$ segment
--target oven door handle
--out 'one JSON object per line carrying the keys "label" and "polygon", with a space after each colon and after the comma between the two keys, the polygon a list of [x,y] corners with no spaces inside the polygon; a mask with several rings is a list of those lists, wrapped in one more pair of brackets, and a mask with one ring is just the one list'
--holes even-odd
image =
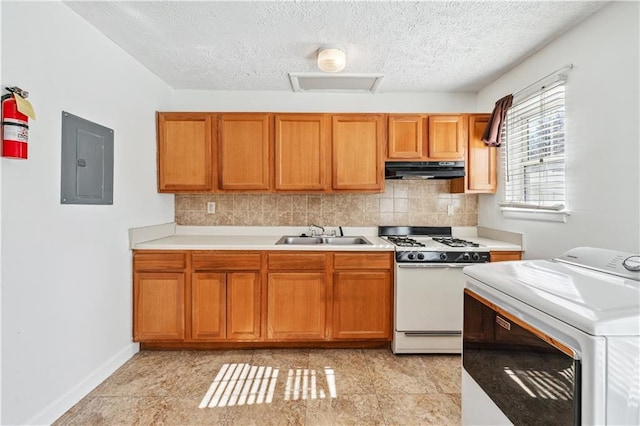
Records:
{"label": "oven door handle", "polygon": [[396,265],[400,268],[415,269],[422,268],[426,269],[439,268],[464,268],[462,267],[473,265],[473,263],[426,263],[422,264],[418,263],[399,263]]}

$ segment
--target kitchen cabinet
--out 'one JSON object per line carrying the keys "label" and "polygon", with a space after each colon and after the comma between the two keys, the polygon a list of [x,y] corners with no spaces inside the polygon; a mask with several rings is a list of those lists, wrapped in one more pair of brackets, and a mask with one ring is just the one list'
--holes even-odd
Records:
{"label": "kitchen cabinet", "polygon": [[484,144],[481,139],[490,118],[490,114],[483,114],[479,115],[470,115],[468,119],[468,142],[466,158],[466,174],[464,178],[459,178],[451,180],[451,192],[456,193],[495,193],[497,188],[497,151],[496,147],[490,147]]}
{"label": "kitchen cabinet", "polygon": [[393,263],[392,255],[388,253],[335,253],[334,258],[333,299],[333,339],[358,339],[367,338],[390,339],[392,327],[392,280],[390,271]]}
{"label": "kitchen cabinet", "polygon": [[430,115],[428,118],[428,158],[435,161],[451,161],[464,160],[466,135],[464,134],[466,126],[464,115]]}
{"label": "kitchen cabinet", "polygon": [[217,340],[226,338],[226,274],[222,273],[193,273],[191,281],[192,285],[191,298],[191,338],[195,340]]}
{"label": "kitchen cabinet", "polygon": [[260,278],[261,256],[260,252],[224,252],[209,251],[192,253],[191,336],[193,340],[213,340],[217,339],[236,340],[256,340],[261,338],[261,282]]}
{"label": "kitchen cabinet", "polygon": [[426,132],[423,131],[425,118],[423,115],[399,115],[393,114],[388,116],[388,133],[387,160],[421,160],[427,156]]}
{"label": "kitchen cabinet", "polygon": [[522,260],[522,251],[490,251],[490,262],[508,261],[515,260]]}
{"label": "kitchen cabinet", "polygon": [[325,266],[327,262],[327,253],[305,253],[269,253],[268,258],[267,323],[267,340],[317,340],[326,338],[326,285]]}
{"label": "kitchen cabinet", "polygon": [[381,114],[348,114],[344,115],[332,115],[331,139],[332,143],[332,188],[336,191],[358,191],[381,192],[384,187],[384,158],[383,153],[386,131],[385,116]]}
{"label": "kitchen cabinet", "polygon": [[221,250],[135,250],[133,263],[134,293],[134,339],[148,349],[272,347],[300,344],[306,345],[379,346],[391,341],[393,307],[393,252],[269,251]]}
{"label": "kitchen cabinet", "polygon": [[133,318],[134,341],[182,341],[185,337],[185,329],[184,312],[185,308],[186,256],[185,252],[170,252],[166,253],[134,253],[133,291],[134,314]]}
{"label": "kitchen cabinet", "polygon": [[328,189],[328,166],[329,162],[328,125],[328,116],[324,114],[279,114],[274,117],[275,136],[275,191],[324,191]]}
{"label": "kitchen cabinet", "polygon": [[386,159],[390,161],[459,161],[464,160],[466,135],[466,115],[434,115],[420,114],[412,115],[390,114],[388,118],[388,139]]}
{"label": "kitchen cabinet", "polygon": [[218,116],[218,155],[217,159],[218,173],[218,188],[222,191],[268,191],[270,187],[272,157],[271,138],[271,114],[236,114],[222,114]]}
{"label": "kitchen cabinet", "polygon": [[213,190],[213,138],[215,134],[215,122],[211,114],[203,113],[157,113],[157,142],[158,192],[196,192]]}

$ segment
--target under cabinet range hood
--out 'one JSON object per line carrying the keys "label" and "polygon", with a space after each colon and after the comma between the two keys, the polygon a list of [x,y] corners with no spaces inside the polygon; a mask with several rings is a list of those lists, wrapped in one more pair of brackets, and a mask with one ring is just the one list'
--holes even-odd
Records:
{"label": "under cabinet range hood", "polygon": [[465,176],[465,161],[436,161],[432,162],[385,162],[385,179],[452,179]]}

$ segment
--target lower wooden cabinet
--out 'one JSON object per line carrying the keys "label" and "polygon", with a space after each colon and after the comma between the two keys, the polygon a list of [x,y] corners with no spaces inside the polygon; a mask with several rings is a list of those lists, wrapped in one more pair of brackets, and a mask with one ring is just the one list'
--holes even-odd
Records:
{"label": "lower wooden cabinet", "polygon": [[184,309],[185,305],[185,274],[178,272],[136,272],[134,276],[134,341],[150,340],[154,341],[171,340],[183,340],[185,335]]}
{"label": "lower wooden cabinet", "polygon": [[226,338],[226,274],[222,273],[193,273],[191,277],[191,338],[195,340],[217,340]]}
{"label": "lower wooden cabinet", "polygon": [[281,272],[277,273],[269,273],[268,279],[267,312],[267,338],[273,340],[311,340],[324,339],[326,335],[326,326],[325,315],[326,307],[325,276],[324,272]]}
{"label": "lower wooden cabinet", "polygon": [[198,341],[229,340],[261,340],[261,283],[260,272],[262,255],[258,252],[212,252],[195,252],[191,254],[191,302],[190,306],[191,318],[191,340]]}
{"label": "lower wooden cabinet", "polygon": [[275,252],[205,251],[135,251],[133,268],[134,306],[134,341],[177,348],[205,344],[241,344],[260,343],[272,345],[297,343],[365,341],[386,342],[391,340],[393,305],[393,252],[300,252],[282,251]]}
{"label": "lower wooden cabinet", "polygon": [[260,273],[248,272],[233,272],[231,273],[192,273],[191,312],[191,340],[256,340],[260,338]]}
{"label": "lower wooden cabinet", "polygon": [[226,309],[227,307],[227,339],[236,340],[257,340],[261,338],[261,285],[260,274],[256,272],[233,272],[226,274],[227,292]]}
{"label": "lower wooden cabinet", "polygon": [[522,258],[522,251],[491,251],[490,254],[490,262],[521,260]]}
{"label": "lower wooden cabinet", "polygon": [[390,273],[382,271],[378,272],[350,271],[348,272],[336,272],[334,276],[333,289],[333,338],[340,339],[387,338],[391,336],[391,305],[392,289]]}

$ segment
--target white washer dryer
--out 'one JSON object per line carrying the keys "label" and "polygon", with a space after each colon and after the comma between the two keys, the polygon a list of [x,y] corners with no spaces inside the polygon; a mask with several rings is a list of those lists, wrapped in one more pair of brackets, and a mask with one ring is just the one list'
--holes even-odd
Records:
{"label": "white washer dryer", "polygon": [[463,344],[462,419],[465,425],[533,424],[556,425],[604,424],[613,425],[640,425],[640,255],[597,248],[581,247],[570,250],[557,259],[492,263],[465,267]]}

